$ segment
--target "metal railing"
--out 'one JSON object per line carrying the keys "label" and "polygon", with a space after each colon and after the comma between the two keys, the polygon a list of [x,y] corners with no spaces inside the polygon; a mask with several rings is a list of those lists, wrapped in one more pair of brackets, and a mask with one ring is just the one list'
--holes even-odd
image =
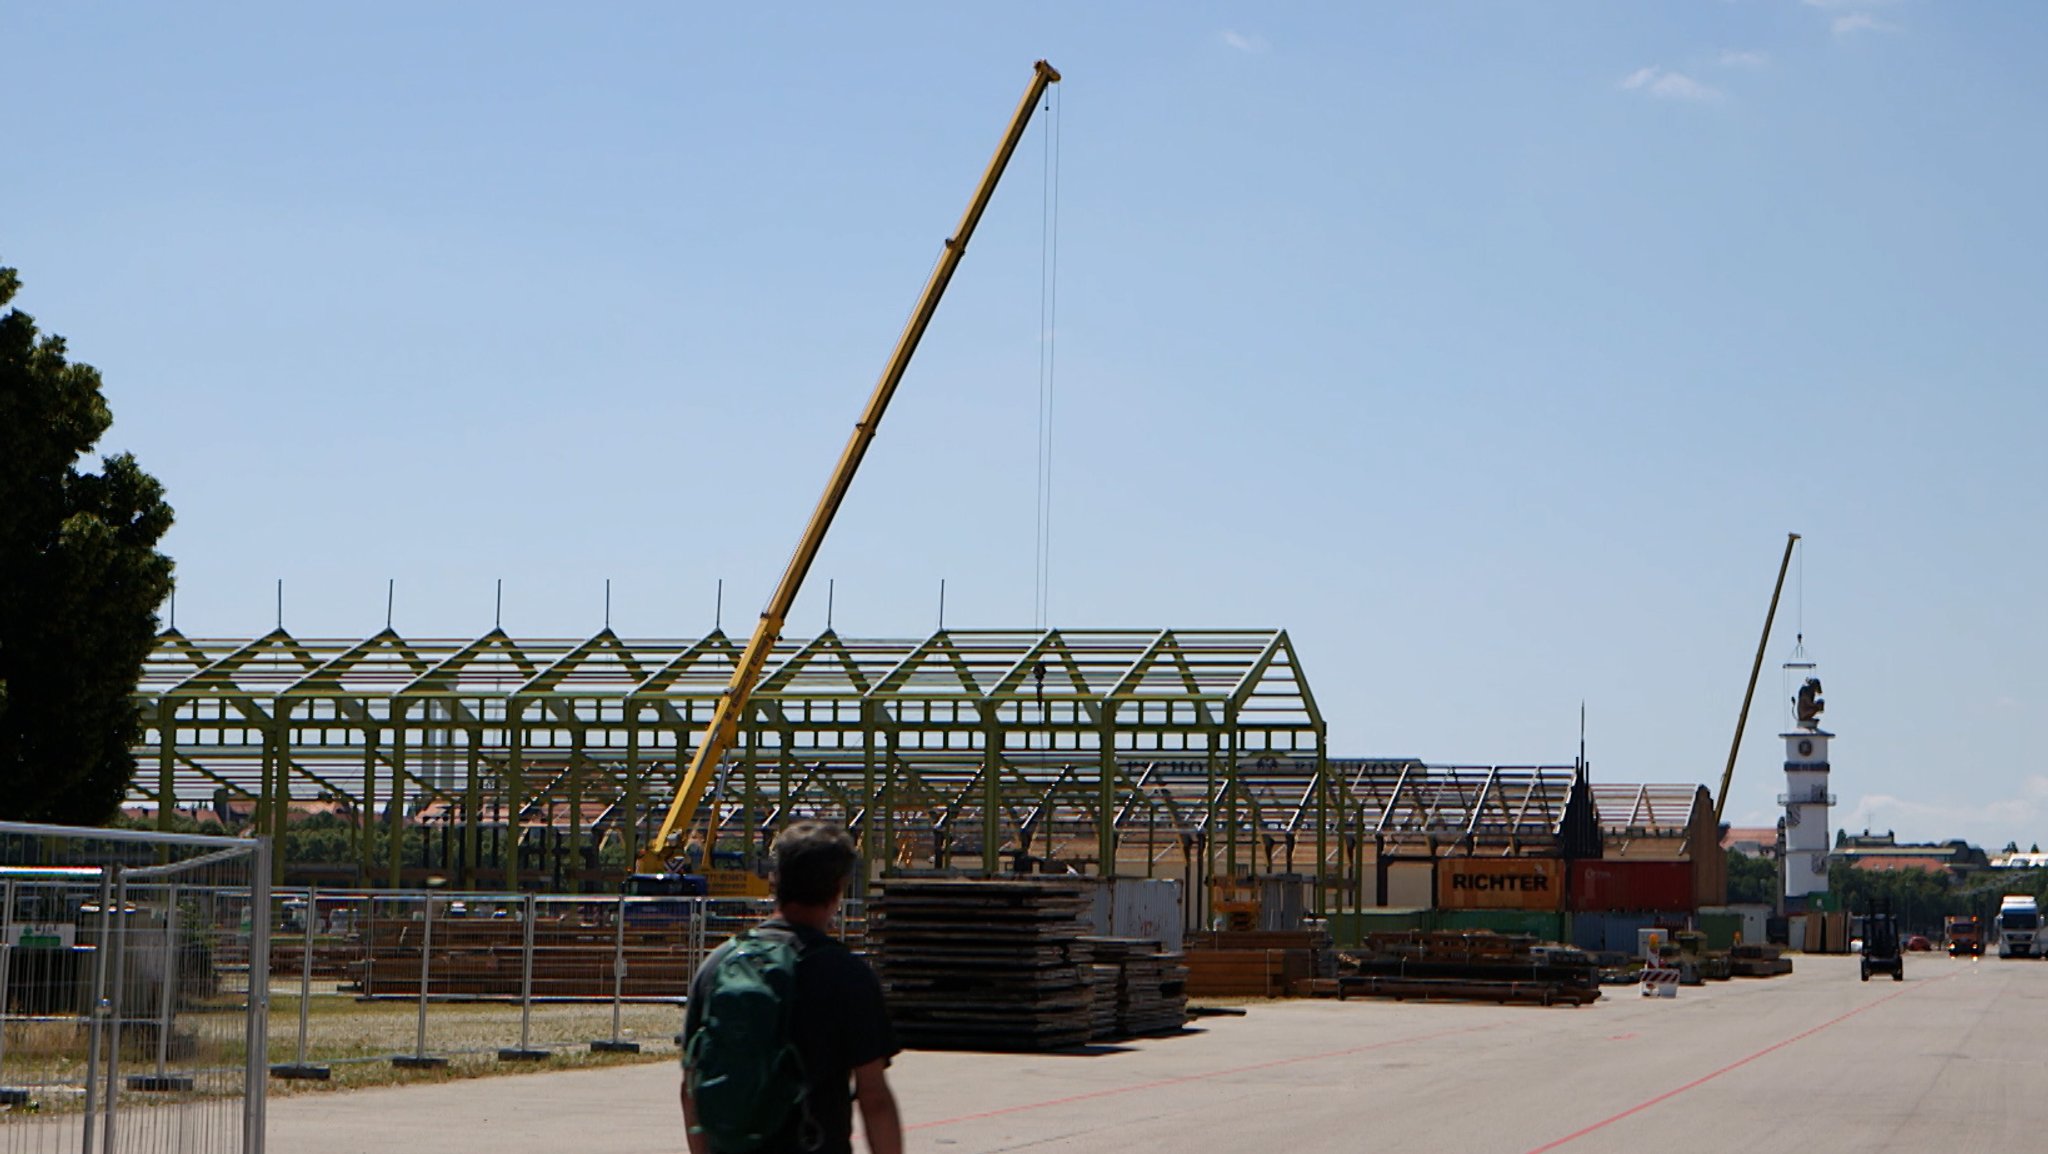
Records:
{"label": "metal railing", "polygon": [[269,843],[261,840],[0,823],[0,1107],[0,1153],[150,1154],[197,1151],[261,1154],[264,1148],[267,1024]]}
{"label": "metal railing", "polygon": [[[279,890],[273,900],[272,1001],[280,1008],[271,1042],[281,1060],[270,1072],[284,1079],[328,1079],[349,1066],[389,1065],[404,1069],[433,1069],[447,1064],[576,1060],[575,1055],[674,1051],[690,978],[712,948],[769,915],[771,903],[762,900],[694,897],[557,896],[520,893]],[[864,920],[859,903],[849,902],[841,917],[840,936],[858,949],[863,943]]]}

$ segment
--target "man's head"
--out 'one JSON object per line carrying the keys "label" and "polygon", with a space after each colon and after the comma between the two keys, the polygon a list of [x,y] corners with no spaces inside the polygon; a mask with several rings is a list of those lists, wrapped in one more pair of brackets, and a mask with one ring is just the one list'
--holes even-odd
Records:
{"label": "man's head", "polygon": [[818,821],[799,821],[785,828],[776,838],[772,847],[775,898],[780,906],[829,907],[839,899],[857,861],[857,851],[853,839],[836,824]]}

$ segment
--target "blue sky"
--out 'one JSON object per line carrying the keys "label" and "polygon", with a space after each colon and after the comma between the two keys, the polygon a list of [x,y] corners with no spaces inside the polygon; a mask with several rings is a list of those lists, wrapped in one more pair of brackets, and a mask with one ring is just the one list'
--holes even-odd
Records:
{"label": "blue sky", "polygon": [[[267,630],[281,576],[288,627],[304,636],[374,632],[393,577],[402,631],[467,636],[489,628],[498,577],[512,633],[583,636],[599,628],[606,578],[622,634],[687,636],[710,626],[714,582],[726,580],[729,626],[745,627],[771,585],[921,283],[1040,55],[1062,68],[1050,619],[1065,626],[1284,626],[1297,641],[1341,754],[1512,763],[1569,761],[1584,699],[1596,776],[1609,781],[1717,781],[1784,533],[1807,537],[1728,810],[1740,824],[1773,820],[1785,691],[1776,670],[1800,624],[1829,688],[1840,824],[1992,842],[2048,840],[2043,495],[2044,38],[2048,13],[2034,5],[1747,2],[1283,6],[1223,4],[823,7],[392,5],[181,9],[14,5],[0,14],[10,115],[0,167],[0,259],[23,272],[22,306],[104,372],[117,419],[106,447],[135,450],[171,492],[182,630],[225,636]],[[842,633],[897,636],[929,630],[943,577],[953,626],[1031,625],[1044,150],[1035,128],[985,220],[791,622],[794,634],[819,629],[830,577]]]}

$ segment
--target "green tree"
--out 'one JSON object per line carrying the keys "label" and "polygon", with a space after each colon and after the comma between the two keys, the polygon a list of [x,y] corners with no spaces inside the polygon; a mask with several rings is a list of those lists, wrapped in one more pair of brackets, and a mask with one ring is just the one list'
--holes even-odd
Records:
{"label": "green tree", "polygon": [[1778,874],[1776,864],[1768,860],[1731,851],[1727,855],[1728,889],[1728,901],[1732,903],[1775,903],[1778,888]]}
{"label": "green tree", "polygon": [[[67,361],[64,340],[39,333],[32,317],[11,307],[0,319],[0,818],[98,825],[114,815],[131,781],[138,716],[131,696],[158,626],[154,611],[170,592],[172,565],[155,547],[173,520],[159,484],[126,453],[104,458],[97,474],[79,471],[78,459],[97,443],[112,421],[95,369]],[[9,305],[20,285],[14,269],[0,267],[0,308]]]}

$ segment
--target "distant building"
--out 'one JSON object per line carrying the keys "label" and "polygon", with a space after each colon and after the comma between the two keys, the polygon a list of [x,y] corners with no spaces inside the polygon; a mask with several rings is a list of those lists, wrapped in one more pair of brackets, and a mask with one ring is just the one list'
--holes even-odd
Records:
{"label": "distant building", "polygon": [[1991,868],[1991,859],[1985,851],[1961,839],[1924,843],[1899,843],[1893,831],[1877,834],[1867,830],[1855,835],[1843,830],[1837,833],[1831,856],[1861,870],[1882,871],[1909,870],[1928,873],[1945,872],[1957,879]]}
{"label": "distant building", "polygon": [[1721,846],[1728,852],[1740,853],[1749,857],[1776,860],[1778,853],[1778,831],[1776,827],[1731,827],[1724,829]]}

